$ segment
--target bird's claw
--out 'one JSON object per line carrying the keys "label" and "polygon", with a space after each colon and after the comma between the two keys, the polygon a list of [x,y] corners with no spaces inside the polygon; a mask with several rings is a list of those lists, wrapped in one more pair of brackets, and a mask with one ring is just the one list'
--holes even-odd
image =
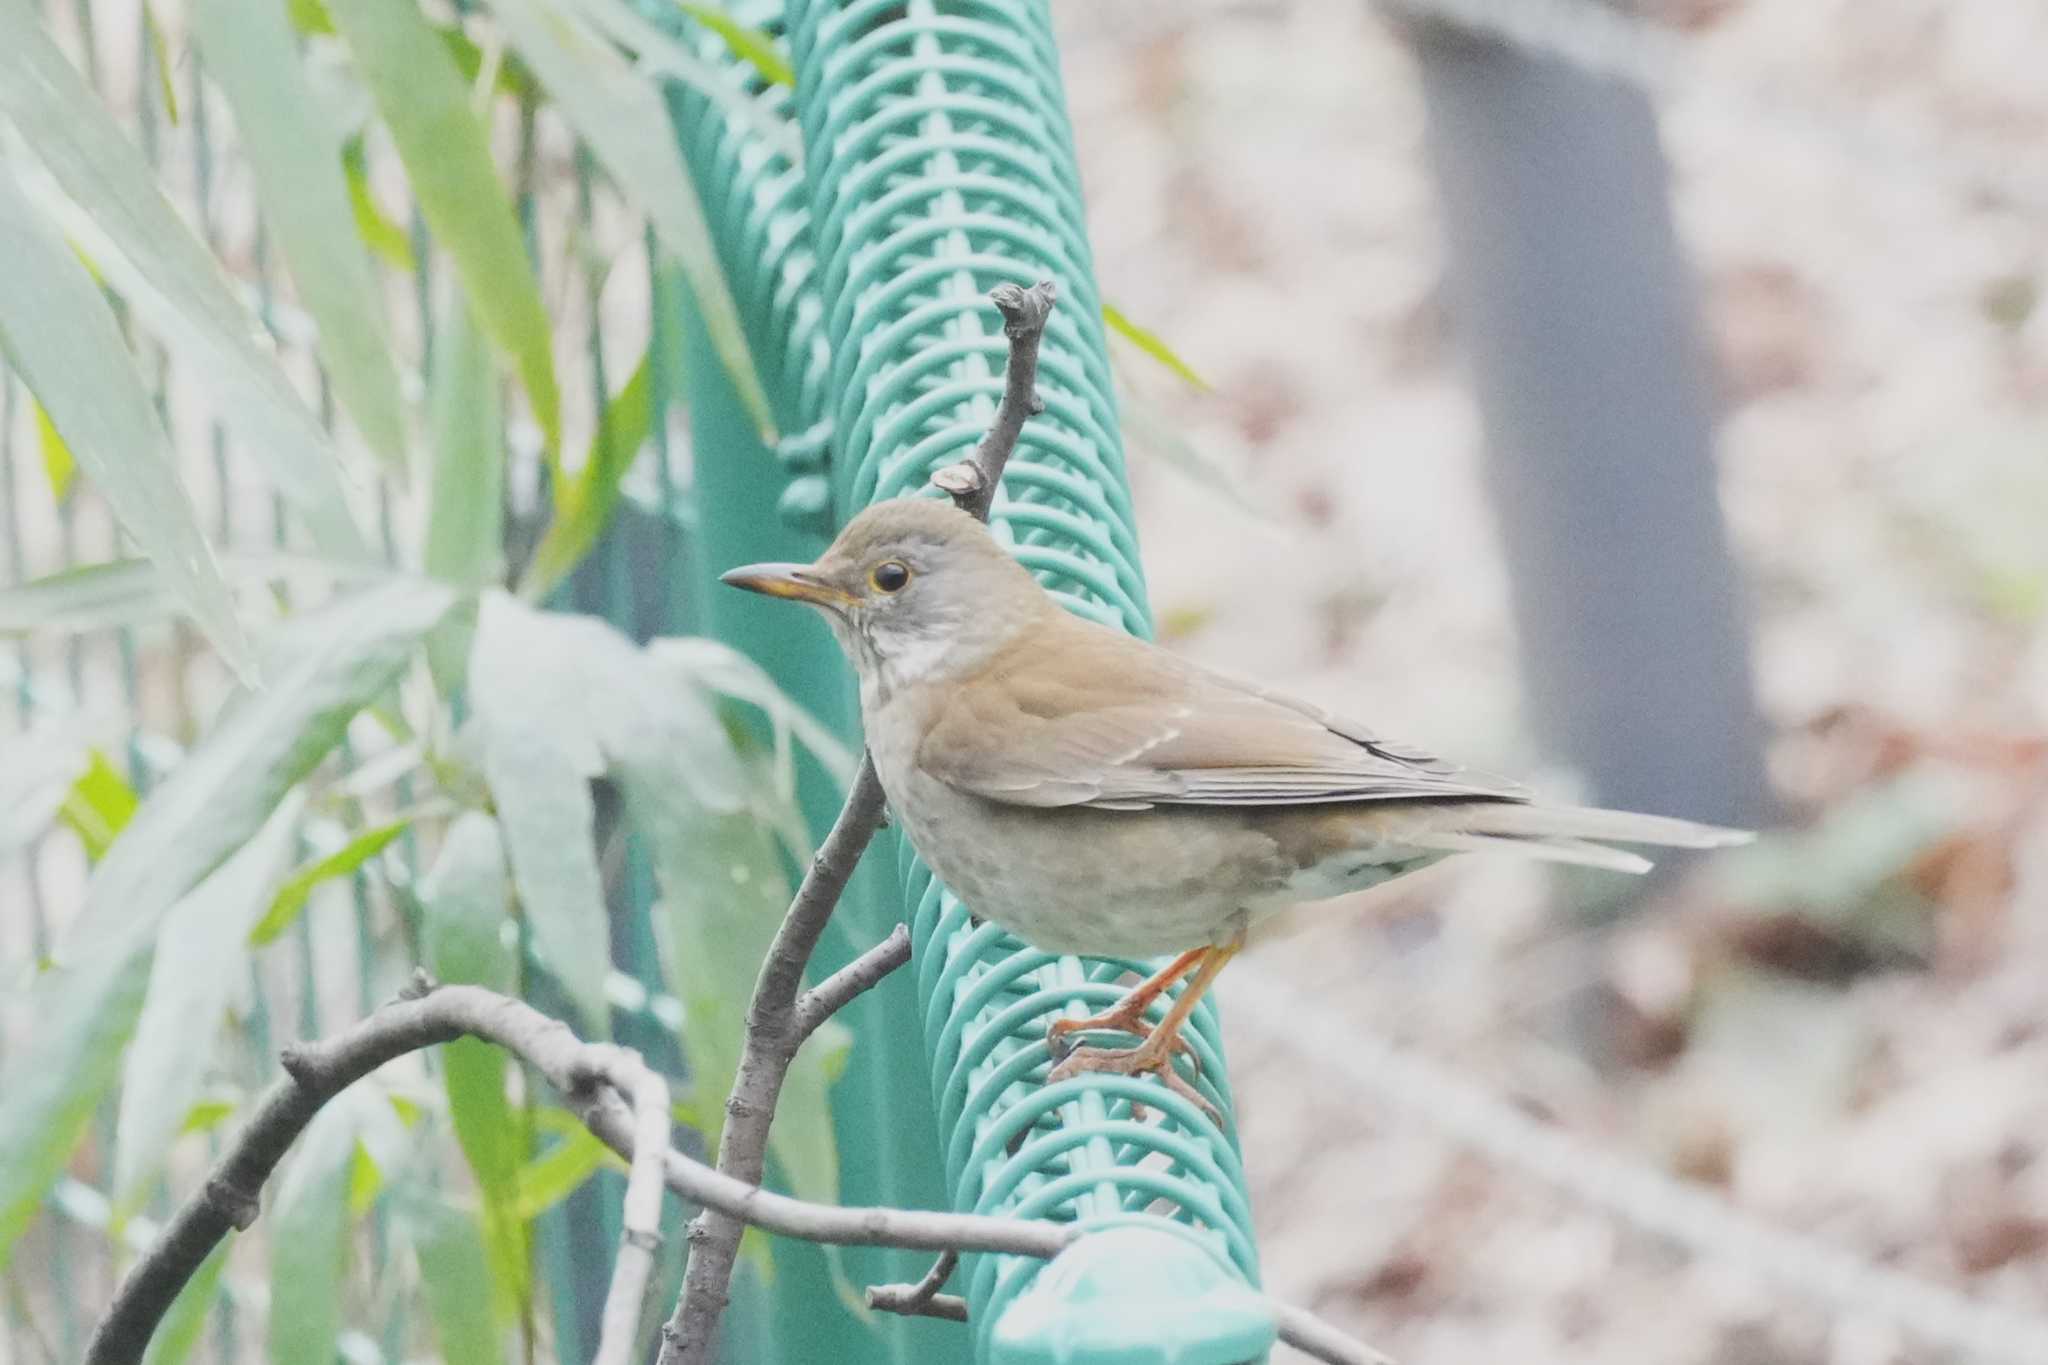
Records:
{"label": "bird's claw", "polygon": [[[1047,1027],[1047,1043],[1054,1061],[1062,1061],[1075,1051],[1079,1034],[1095,1031],[1115,1031],[1143,1040],[1151,1037],[1151,1027],[1139,1014],[1114,1011],[1105,1014],[1083,1019],[1064,1017],[1056,1019]],[[1184,1037],[1177,1034],[1167,1046],[1175,1053],[1188,1059],[1198,1080],[1204,1070],[1200,1055]]]}
{"label": "bird's claw", "polygon": [[1084,1046],[1072,1049],[1048,1074],[1047,1085],[1086,1074],[1153,1075],[1172,1092],[1191,1102],[1213,1122],[1221,1123],[1221,1112],[1177,1071],[1172,1062],[1173,1052],[1186,1049],[1186,1044],[1177,1038],[1173,1046],[1156,1046],[1148,1041],[1132,1048],[1118,1049]]}

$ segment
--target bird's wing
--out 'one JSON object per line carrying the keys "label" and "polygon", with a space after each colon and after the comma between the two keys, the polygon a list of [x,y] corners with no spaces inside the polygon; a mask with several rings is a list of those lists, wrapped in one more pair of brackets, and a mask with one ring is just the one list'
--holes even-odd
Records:
{"label": "bird's wing", "polygon": [[1419,799],[1526,801],[1528,796],[1512,783],[1462,770],[1422,751],[1389,743],[1360,726],[1306,704],[1208,671],[1156,648],[1070,617],[1035,634],[1030,648],[1012,647],[969,681],[948,689],[916,755],[920,768],[957,789],[1016,806],[1142,809],[1155,805],[1256,806]]}

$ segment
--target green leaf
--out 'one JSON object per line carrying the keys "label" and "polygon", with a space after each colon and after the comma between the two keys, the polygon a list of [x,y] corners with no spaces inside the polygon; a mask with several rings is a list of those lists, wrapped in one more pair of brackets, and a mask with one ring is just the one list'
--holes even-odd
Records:
{"label": "green leaf", "polygon": [[829,1090],[844,1069],[852,1044],[851,1030],[830,1019],[801,1046],[787,1073],[769,1142],[792,1193],[803,1199],[832,1204],[838,1200],[838,1172],[835,1132],[830,1119]]}
{"label": "green leaf", "polygon": [[423,909],[423,944],[430,971],[442,982],[482,985],[500,991],[510,989],[516,978],[516,960],[502,938],[510,910],[510,890],[502,841],[496,823],[488,816],[474,811],[462,814],[450,825],[438,856],[418,889]]}
{"label": "green leaf", "polygon": [[683,1037],[696,1095],[706,1112],[719,1113],[732,1088],[739,1063],[747,1005],[769,944],[787,908],[790,893],[773,833],[749,812],[712,815],[669,788],[661,756],[650,756],[648,761],[631,765],[622,780],[629,816],[648,846],[662,894],[656,935],[670,987],[684,1005]]}
{"label": "green leaf", "polygon": [[346,1096],[322,1109],[307,1127],[280,1181],[269,1215],[270,1279],[271,1299],[267,1343],[272,1365],[333,1365],[342,1322],[341,1293],[349,1260],[350,1194],[358,1148],[358,1113]]}
{"label": "green leaf", "polygon": [[1272,514],[1256,504],[1236,477],[1220,462],[1197,447],[1168,415],[1146,399],[1126,388],[1120,395],[1119,409],[1125,432],[1132,446],[1159,458],[1181,475],[1213,491],[1241,510],[1261,519],[1270,519]]}
{"label": "green leaf", "polygon": [[[497,64],[491,93],[521,101],[542,102],[545,96],[532,74],[515,55],[501,50],[496,54]],[[474,91],[483,72],[485,53],[458,25],[436,29],[454,61],[466,85]]]}
{"label": "green leaf", "polygon": [[[525,1302],[531,1289],[526,1229],[518,1213],[520,1167],[525,1155],[523,1128],[506,1097],[506,1060],[495,1046],[473,1039],[458,1039],[441,1049],[443,1072],[452,1123],[481,1193],[484,1240],[501,1303],[508,1309]],[[453,822],[433,867],[420,885],[425,955],[430,970],[439,981],[508,990],[516,978],[516,964],[501,935],[510,911],[510,889],[502,842],[495,821],[471,811]]]}
{"label": "green leaf", "polygon": [[683,2],[678,6],[694,19],[718,34],[733,51],[770,83],[793,88],[795,83],[794,71],[776,46],[774,38],[765,31],[743,24],[726,12],[708,5]]}
{"label": "green leaf", "polygon": [[681,83],[705,97],[723,114],[740,124],[762,147],[795,166],[802,163],[803,149],[797,126],[778,111],[776,101],[762,99],[739,73],[717,60],[699,55],[693,46],[651,20],[627,0],[559,0],[577,12],[587,24],[631,55],[642,73]]}
{"label": "green leaf", "polygon": [[652,666],[675,686],[707,689],[758,708],[770,723],[779,757],[785,754],[792,739],[804,745],[842,788],[850,785],[857,765],[857,755],[827,726],[781,691],[769,674],[745,654],[720,641],[703,637],[675,637],[652,640],[645,650]]}
{"label": "green leaf", "polygon": [[1135,323],[1114,306],[1105,301],[1102,306],[1102,317],[1111,331],[1121,336],[1197,390],[1206,392],[1213,387],[1154,332]]}
{"label": "green leaf", "polygon": [[591,827],[590,780],[607,771],[620,772],[652,752],[665,755],[685,801],[712,811],[739,811],[749,798],[748,778],[715,711],[694,690],[669,687],[637,648],[607,625],[590,618],[538,612],[506,594],[490,592],[483,598],[469,681],[481,733],[484,772],[498,810],[515,880],[540,955],[581,1008],[585,1022],[603,1031],[609,1018],[603,980],[609,967],[605,914]]}
{"label": "green leaf", "polygon": [[64,823],[76,833],[84,844],[89,860],[96,863],[104,856],[133,816],[139,803],[134,789],[98,748],[91,750],[85,769],[74,782],[58,814]]}
{"label": "green leaf", "polygon": [[78,777],[90,763],[91,751],[81,739],[65,730],[47,727],[0,739],[0,858],[37,840],[57,818]]}
{"label": "green leaf", "polygon": [[484,772],[499,818],[523,912],[539,957],[560,982],[587,1030],[609,1037],[609,1011],[603,984],[610,966],[608,914],[594,840],[594,807],[588,783],[602,771],[603,760],[581,711],[587,700],[573,696],[547,668],[542,654],[552,645],[533,614],[500,593],[483,598],[470,673],[472,699],[482,731]]}
{"label": "green leaf", "polygon": [[371,252],[402,272],[410,274],[416,270],[416,262],[406,230],[385,215],[369,187],[363,140],[358,136],[345,141],[342,154],[342,168],[352,215],[358,234]]}
{"label": "green leaf", "polygon": [[180,112],[173,75],[173,61],[162,26],[156,19],[152,10],[146,4],[143,8],[143,18],[151,53],[153,69],[158,83],[158,93],[169,121],[174,127],[180,124]]}
{"label": "green leaf", "polygon": [[202,1099],[192,1105],[179,1127],[178,1136],[183,1136],[211,1131],[237,1111],[238,1106],[230,1100],[216,1099]]}
{"label": "green leaf", "polygon": [[287,14],[294,27],[304,36],[332,36],[335,32],[332,19],[324,0],[286,0]]}
{"label": "green leaf", "polygon": [[[212,388],[216,412],[273,480],[327,553],[360,559],[369,553],[350,513],[332,444],[271,354],[258,343],[259,325],[231,291],[216,261],[163,196],[145,159],[44,31],[29,0],[0,0],[0,106],[62,191],[43,196],[43,202],[140,320],[185,361],[188,372]],[[85,427],[37,378],[25,374],[103,493],[114,496],[115,480],[102,478],[87,455]],[[25,294],[39,310],[53,303],[44,267],[32,267],[10,241],[0,255],[10,263],[10,295]],[[76,370],[75,384],[98,392],[121,349],[101,342]],[[137,454],[160,443],[130,440]],[[137,537],[154,559],[159,554],[150,541]]]}
{"label": "green leaf", "polygon": [[58,956],[62,965],[40,976],[25,1014],[33,1026],[0,1078],[0,1269],[110,1084],[141,1009],[155,934],[168,909],[253,835],[296,784],[338,743],[351,716],[394,684],[419,642],[447,610],[452,596],[442,587],[398,579],[289,620],[268,641],[269,687],[241,697],[177,769],[153,793],[96,870]]}
{"label": "green leaf", "polygon": [[[752,988],[792,894],[775,830],[798,824],[792,791],[769,787],[757,770],[748,772],[748,797],[738,808],[714,809],[701,803],[686,770],[692,760],[672,745],[645,745],[621,755],[616,767],[628,817],[647,846],[663,899],[655,923],[657,943],[671,988],[685,1007],[682,1035],[693,1078],[693,1097],[705,1113],[718,1113],[731,1091],[742,1049],[743,1025]],[[799,1053],[788,1074],[770,1137],[770,1149],[791,1183],[809,1198],[837,1202],[837,1161],[827,1095],[845,1046],[844,1029],[823,1029]]]}
{"label": "green leaf", "polygon": [[306,72],[280,0],[193,0],[192,23],[208,69],[234,111],[241,150],[250,167],[264,219],[275,234],[302,301],[318,325],[320,351],[337,394],[369,444],[394,470],[405,470],[406,426],[392,344],[382,315],[377,281],[363,241],[352,229],[352,208],[336,130],[323,124],[318,103],[305,98]]}
{"label": "green leaf", "polygon": [[538,75],[565,121],[584,139],[621,191],[645,211],[663,248],[676,258],[688,279],[715,349],[757,427],[772,444],[776,422],[751,355],[740,316],[712,241],[704,209],[681,158],[676,137],[657,87],[637,73],[616,50],[588,27],[574,5],[541,0],[492,0],[492,11],[523,58]]}
{"label": "green leaf", "polygon": [[475,1220],[447,1204],[422,1197],[403,1204],[401,1218],[419,1261],[421,1284],[445,1365],[500,1365],[505,1360],[502,1331],[492,1315],[491,1281],[485,1250]]}
{"label": "green leaf", "polygon": [[182,1365],[198,1341],[220,1289],[221,1278],[235,1236],[230,1232],[207,1256],[180,1291],[160,1323],[142,1359],[142,1365]]}
{"label": "green leaf", "polygon": [[470,104],[470,93],[447,49],[412,0],[350,0],[332,11],[407,169],[413,192],[432,232],[451,257],[482,329],[514,362],[549,450],[560,449],[560,414],[548,319],[512,205],[498,176],[484,130]]}
{"label": "green leaf", "polygon": [[[499,380],[489,350],[467,305],[458,297],[437,336],[431,373],[432,467],[423,566],[430,575],[470,591],[499,581],[503,567],[505,458]],[[464,687],[477,616],[473,602],[467,602],[429,639],[429,664],[441,696],[452,697]]]}
{"label": "green leaf", "polygon": [[433,441],[431,494],[423,566],[431,576],[460,587],[475,589],[497,580],[502,555],[505,460],[497,374],[471,311],[458,298],[436,339],[431,378]]}
{"label": "green leaf", "polygon": [[643,357],[623,389],[604,405],[590,450],[573,480],[564,484],[556,501],[555,516],[534,554],[521,583],[521,595],[531,601],[542,600],[582,559],[600,538],[617,504],[621,482],[649,435],[653,415],[650,394],[650,352]]}
{"label": "green leaf", "polygon": [[279,886],[268,908],[247,935],[247,945],[254,949],[271,943],[297,920],[316,888],[324,882],[354,874],[410,827],[410,818],[383,824],[358,833],[340,848],[296,870]]}
{"label": "green leaf", "polygon": [[245,942],[250,925],[268,903],[291,855],[304,798],[293,792],[254,837],[175,905],[164,917],[143,1006],[125,1063],[116,1128],[112,1198],[118,1219],[137,1211],[174,1140],[180,1135],[201,1098],[229,1004],[242,987],[247,970]]}
{"label": "green leaf", "polygon": [[351,1217],[360,1217],[367,1213],[375,1201],[382,1188],[382,1174],[378,1165],[365,1150],[359,1148],[350,1168],[348,1207]]}
{"label": "green leaf", "polygon": [[[231,600],[187,494],[177,478],[165,435],[104,297],[74,253],[48,230],[17,190],[5,159],[0,157],[0,260],[8,261],[8,286],[0,291],[0,350],[63,432],[67,444],[106,498],[122,529],[163,569],[166,583],[237,671],[248,667],[248,649]],[[0,103],[4,103],[10,52],[7,22],[19,0],[0,0]]]}
{"label": "green leaf", "polygon": [[526,1163],[519,1173],[517,1213],[522,1220],[530,1221],[539,1217],[571,1194],[600,1169],[608,1167],[622,1171],[627,1168],[611,1149],[578,1124],[543,1153]]}
{"label": "green leaf", "polygon": [[46,477],[54,501],[61,503],[66,499],[74,486],[76,469],[73,455],[44,408],[31,398],[31,403]]}
{"label": "green leaf", "polygon": [[[0,637],[40,632],[75,633],[114,627],[148,625],[175,614],[179,606],[160,567],[148,559],[125,559],[70,569],[0,591]],[[219,560],[220,573],[231,589],[301,578],[324,585],[361,583],[389,576],[382,566],[283,554],[228,555]]]}

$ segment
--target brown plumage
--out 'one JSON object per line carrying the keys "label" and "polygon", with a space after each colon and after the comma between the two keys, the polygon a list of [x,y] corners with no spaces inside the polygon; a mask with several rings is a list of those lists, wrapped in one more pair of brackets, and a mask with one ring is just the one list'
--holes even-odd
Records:
{"label": "brown plumage", "polygon": [[1056,1023],[1055,1036],[1090,1027],[1145,1032],[1142,1012],[1174,979],[1193,973],[1193,983],[1137,1049],[1080,1049],[1053,1071],[1054,1079],[1081,1070],[1154,1071],[1181,1090],[1170,1060],[1185,1013],[1257,920],[1286,906],[1376,884],[1459,852],[1497,851],[1639,873],[1650,863],[1607,842],[1713,847],[1747,838],[1739,832],[1658,816],[1541,804],[1517,784],[1462,769],[1308,704],[1211,671],[1064,611],[977,521],[943,503],[911,499],[868,508],[814,565],[759,565],[727,574],[727,582],[821,607],[860,675],[867,740],[892,807],[922,858],[973,911],[1047,951],[1138,957],[1178,952],[1175,962],[1102,1017]]}

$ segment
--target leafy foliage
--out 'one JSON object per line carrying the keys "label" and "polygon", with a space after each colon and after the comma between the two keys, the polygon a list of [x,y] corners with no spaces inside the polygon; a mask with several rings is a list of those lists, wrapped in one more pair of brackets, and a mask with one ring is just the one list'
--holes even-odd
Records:
{"label": "leafy foliage", "polygon": [[[157,632],[186,618],[244,684],[197,734],[146,744],[67,724],[0,740],[0,855],[67,829],[93,864],[84,902],[46,962],[18,964],[32,1030],[0,1075],[0,1270],[110,1104],[109,1233],[117,1236],[197,1147],[237,1124],[276,1067],[234,1045],[237,1026],[253,1030],[250,977],[315,962],[337,929],[357,931],[367,998],[411,967],[508,990],[560,989],[585,1034],[608,1034],[621,993],[610,911],[625,864],[651,869],[662,900],[653,927],[663,1005],[690,1080],[676,1082],[680,1122],[716,1121],[738,1062],[742,1008],[808,842],[794,787],[798,748],[843,782],[854,756],[742,654],[704,639],[633,641],[597,619],[547,610],[643,488],[631,475],[674,398],[676,367],[658,332],[617,392],[596,394],[588,449],[573,461],[577,405],[562,389],[577,341],[548,311],[562,260],[609,270],[594,240],[552,241],[521,216],[531,168],[506,156],[506,129],[566,128],[648,229],[651,274],[682,281],[755,426],[772,438],[773,419],[658,82],[684,80],[789,161],[802,151],[773,89],[795,79],[778,40],[709,5],[684,4],[666,29],[623,0],[492,0],[453,8],[410,0],[195,0],[188,35],[146,24],[167,113],[175,74],[197,71],[227,106],[265,230],[293,284],[282,302],[253,287],[167,200],[147,160],[57,48],[27,0],[0,0],[0,116],[20,134],[0,156],[0,352],[35,401],[41,462],[56,501],[104,500],[132,554],[0,589],[0,636],[70,636],[115,627]],[[371,1207],[403,1231],[417,1254],[378,1273],[415,1278],[442,1355],[495,1362],[534,1302],[534,1221],[617,1160],[481,1043],[439,1051],[432,1085],[383,1077],[326,1112],[287,1165],[268,1214],[270,1358],[328,1362],[353,1310],[352,1226]],[[281,495],[286,521],[275,544],[234,537],[184,482],[143,358],[157,344],[202,382],[225,436]],[[800,1195],[831,1200],[839,1182],[829,1097],[851,1039],[828,1024],[797,1057],[772,1137],[776,1171]],[[173,1308],[149,1359],[173,1363],[190,1352],[224,1281],[219,1253]],[[270,340],[310,347],[348,423],[339,440]],[[355,926],[336,926],[328,907],[351,882],[367,910]],[[1159,338],[1124,325],[1139,348],[1193,379]],[[394,326],[388,305],[410,285],[419,326]],[[715,31],[731,56],[700,56],[693,24]],[[389,212],[400,167],[418,220]],[[538,497],[521,486],[537,451],[545,465]],[[740,713],[766,720],[759,745]]]}

